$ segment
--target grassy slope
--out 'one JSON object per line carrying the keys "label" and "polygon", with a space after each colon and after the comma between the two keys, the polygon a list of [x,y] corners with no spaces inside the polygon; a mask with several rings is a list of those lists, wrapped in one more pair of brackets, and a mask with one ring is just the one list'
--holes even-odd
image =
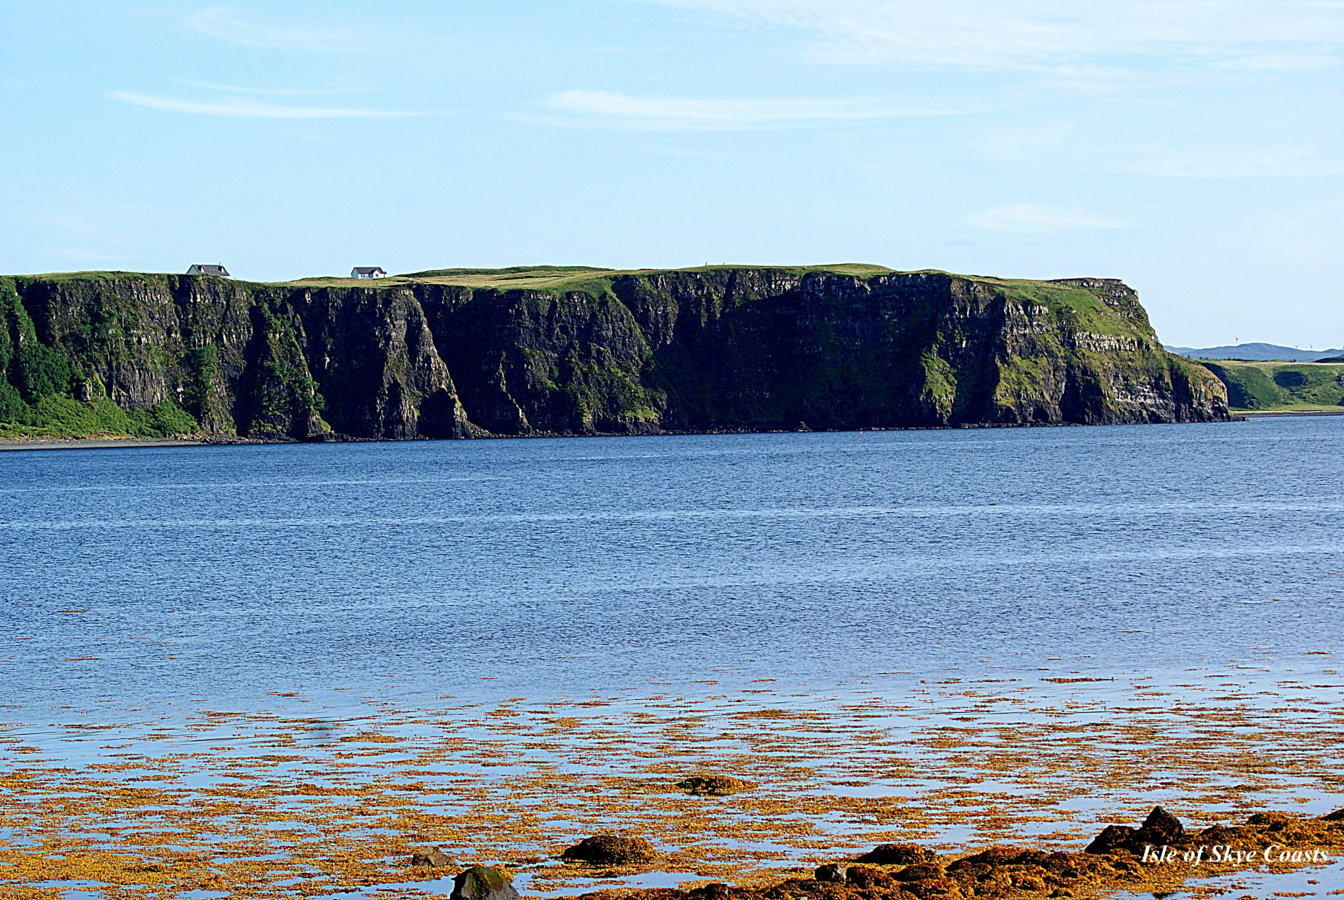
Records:
{"label": "grassy slope", "polygon": [[1230,407],[1239,412],[1285,412],[1344,411],[1344,363],[1297,363],[1238,361],[1202,361],[1196,361],[1215,373],[1228,387]]}
{"label": "grassy slope", "polygon": [[[198,435],[202,429],[192,416],[172,402],[162,402],[149,409],[124,409],[108,398],[98,378],[86,378],[61,355],[40,344],[32,320],[20,302],[13,277],[0,277],[0,439],[119,437],[161,438]],[[41,278],[57,282],[78,280],[111,281],[126,277],[125,273],[64,273]],[[75,389],[80,384],[87,393],[87,400],[75,399]],[[163,276],[134,276],[151,279]]]}

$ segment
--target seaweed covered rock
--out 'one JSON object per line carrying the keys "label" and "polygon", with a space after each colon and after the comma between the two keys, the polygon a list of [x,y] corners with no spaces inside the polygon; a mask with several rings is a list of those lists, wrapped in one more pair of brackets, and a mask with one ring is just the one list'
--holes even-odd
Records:
{"label": "seaweed covered rock", "polygon": [[691,794],[701,796],[723,796],[749,790],[755,786],[751,782],[732,776],[717,774],[707,774],[688,777],[676,783],[676,787]]}
{"label": "seaweed covered rock", "polygon": [[442,850],[438,848],[429,848],[413,852],[409,863],[413,867],[440,868],[452,866],[454,861]]}
{"label": "seaweed covered rock", "polygon": [[837,864],[826,864],[815,868],[813,877],[816,881],[823,882],[844,883],[847,879],[847,869]]}
{"label": "seaweed covered rock", "polygon": [[1114,825],[1107,825],[1085,849],[1085,852],[1095,854],[1107,854],[1131,850],[1134,845],[1138,829],[1130,826]]}
{"label": "seaweed covered rock", "polygon": [[[1213,826],[1194,835],[1162,809],[1153,810],[1140,827],[1108,826],[1104,843],[1118,852],[1106,853],[995,846],[942,864],[937,860],[894,866],[833,863],[816,868],[813,879],[789,879],[765,886],[734,886],[717,884],[687,891],[665,888],[603,891],[604,900],[924,900],[973,900],[995,898],[1101,897],[1123,892],[1170,891],[1189,879],[1256,868],[1272,856],[1274,866],[1326,865],[1344,853],[1344,815],[1329,820],[1282,813],[1260,816],[1256,822],[1238,826]],[[1132,848],[1145,846],[1139,837],[1161,840],[1169,838],[1183,850],[1162,863],[1144,862]],[[1212,842],[1241,852],[1213,854]]]}
{"label": "seaweed covered rock", "polygon": [[657,851],[650,842],[642,838],[608,834],[587,837],[561,854],[561,859],[598,865],[611,865],[618,866],[639,864],[649,862],[657,858]]}
{"label": "seaweed covered rock", "polygon": [[891,880],[885,872],[867,866],[854,865],[846,869],[845,878],[846,882],[860,888],[870,888],[887,883]]}
{"label": "seaweed covered rock", "polygon": [[1150,813],[1135,836],[1138,841],[1155,846],[1176,843],[1184,837],[1184,828],[1179,819],[1160,806],[1156,806]]}
{"label": "seaweed covered rock", "polygon": [[886,843],[878,845],[872,850],[856,858],[856,862],[865,864],[888,865],[908,865],[936,860],[936,854],[932,851],[913,843]]}

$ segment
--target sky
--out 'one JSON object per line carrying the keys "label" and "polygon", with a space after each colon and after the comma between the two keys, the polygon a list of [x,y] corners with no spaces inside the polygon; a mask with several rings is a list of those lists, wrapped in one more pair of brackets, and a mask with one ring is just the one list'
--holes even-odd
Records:
{"label": "sky", "polygon": [[1164,342],[1194,347],[1257,340],[1304,347],[1344,347],[1344,0],[351,0],[197,3],[174,0],[0,0],[0,273],[94,270],[183,271],[193,262],[224,262],[237,278],[280,281],[379,264],[392,271],[574,263],[615,268],[854,262],[1014,277],[1118,277],[1137,288]]}

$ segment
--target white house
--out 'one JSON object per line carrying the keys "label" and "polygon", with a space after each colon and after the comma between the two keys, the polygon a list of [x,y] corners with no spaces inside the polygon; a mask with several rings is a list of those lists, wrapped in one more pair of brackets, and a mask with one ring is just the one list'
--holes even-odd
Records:
{"label": "white house", "polygon": [[358,266],[351,269],[350,277],[354,279],[374,279],[387,277],[387,273],[382,267],[376,266],[366,267]]}
{"label": "white house", "polygon": [[187,271],[187,275],[212,275],[222,277],[231,277],[230,274],[223,264],[192,264]]}

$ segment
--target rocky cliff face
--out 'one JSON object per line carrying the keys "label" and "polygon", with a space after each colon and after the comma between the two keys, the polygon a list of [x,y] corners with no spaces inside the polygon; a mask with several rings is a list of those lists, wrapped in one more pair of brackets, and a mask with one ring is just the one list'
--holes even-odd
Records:
{"label": "rocky cliff face", "polygon": [[972,425],[1205,421],[1227,419],[1225,388],[1210,373],[1162,350],[1133,291],[1115,281],[1021,282],[925,273],[723,268],[664,272],[596,273],[543,287],[500,288],[429,276],[367,286],[254,284],[209,277],[109,273],[0,278],[0,421],[38,417],[42,403],[114,403],[119,410],[183,410],[209,434],[310,440],[327,436],[392,439],[511,435]]}

